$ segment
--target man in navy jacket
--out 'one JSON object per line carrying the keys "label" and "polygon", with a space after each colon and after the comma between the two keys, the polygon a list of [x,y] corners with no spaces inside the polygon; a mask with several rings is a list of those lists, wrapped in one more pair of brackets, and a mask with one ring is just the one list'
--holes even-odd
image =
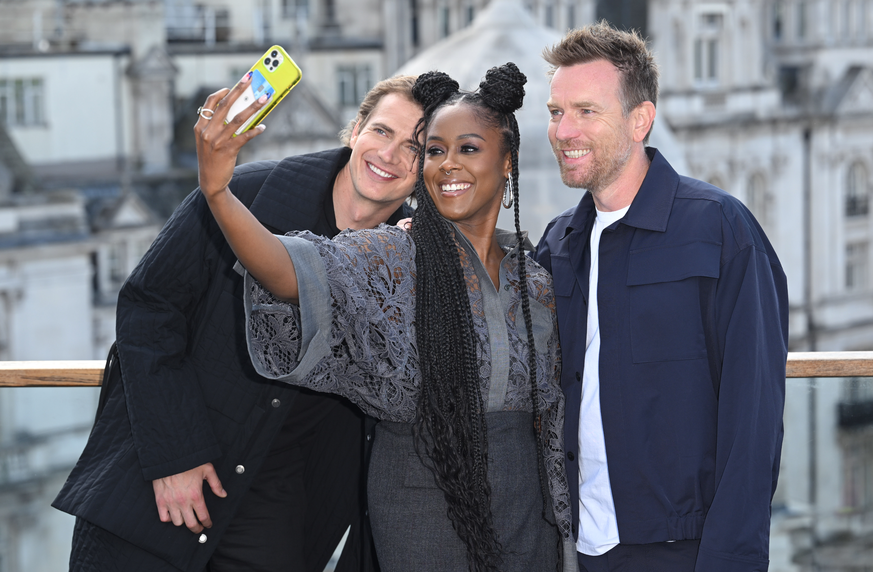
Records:
{"label": "man in navy jacket", "polygon": [[[246,350],[241,276],[233,269],[237,260],[197,189],[178,208],[120,291],[117,314],[117,354],[101,393],[102,406],[84,452],[53,505],[77,517],[69,569],[78,572],[137,572],[322,571],[347,528],[352,528],[337,570],[370,571],[374,564],[368,552],[363,485],[363,415],[348,402],[332,396],[307,392],[257,375]],[[342,135],[344,148],[233,167],[239,147],[260,131],[254,130],[235,139],[231,150],[198,149],[202,167],[207,160],[210,175],[227,172],[229,186],[265,227],[278,234],[301,229],[332,237],[344,228],[368,228],[412,214],[405,202],[416,180],[414,128],[422,111],[411,95],[415,77],[400,76],[378,83],[364,99],[355,122]],[[210,113],[205,109],[198,125],[209,125]],[[232,122],[223,128],[233,131],[239,126]]]}
{"label": "man in navy jacket", "polygon": [[579,562],[583,571],[762,572],[768,569],[770,506],[777,481],[782,438],[788,311],[786,279],[773,248],[750,212],[736,199],[709,184],[678,175],[658,151],[645,146],[654,119],[658,85],[658,70],[642,39],[603,23],[571,32],[544,55],[552,67],[549,135],[565,185],[589,190],[578,205],[551,221],[537,249],[536,259],[553,273],[563,359],[562,385],[566,395],[565,449]]}

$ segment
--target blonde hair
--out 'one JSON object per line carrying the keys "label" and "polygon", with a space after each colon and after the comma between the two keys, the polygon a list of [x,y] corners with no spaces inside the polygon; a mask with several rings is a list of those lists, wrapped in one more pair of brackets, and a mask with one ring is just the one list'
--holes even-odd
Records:
{"label": "blonde hair", "polygon": [[378,82],[365,96],[358,110],[356,118],[350,121],[339,133],[340,142],[346,147],[350,146],[350,141],[354,128],[359,123],[361,128],[366,124],[373,111],[384,96],[391,94],[397,94],[403,96],[411,102],[415,101],[412,94],[412,89],[418,76],[408,75],[399,75]]}

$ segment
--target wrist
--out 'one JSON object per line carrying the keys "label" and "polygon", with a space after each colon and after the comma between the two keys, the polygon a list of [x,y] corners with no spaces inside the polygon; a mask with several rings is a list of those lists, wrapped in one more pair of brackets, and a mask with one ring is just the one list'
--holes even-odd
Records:
{"label": "wrist", "polygon": [[201,191],[208,201],[212,201],[223,197],[227,195],[230,191],[229,187],[226,185],[223,187],[214,189],[210,189],[208,185],[206,186],[201,185]]}

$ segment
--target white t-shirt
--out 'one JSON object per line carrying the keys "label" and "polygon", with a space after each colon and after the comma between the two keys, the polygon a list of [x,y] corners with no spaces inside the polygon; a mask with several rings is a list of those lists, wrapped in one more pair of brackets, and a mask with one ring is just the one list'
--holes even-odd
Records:
{"label": "white t-shirt", "polygon": [[580,410],[578,459],[579,469],[579,531],[576,547],[579,552],[593,556],[604,554],[619,543],[617,522],[608,469],[600,405],[600,387],[599,368],[600,338],[597,290],[599,271],[599,246],[601,235],[604,229],[622,218],[627,213],[629,206],[617,211],[605,212],[598,211],[590,239],[590,263],[586,349]]}

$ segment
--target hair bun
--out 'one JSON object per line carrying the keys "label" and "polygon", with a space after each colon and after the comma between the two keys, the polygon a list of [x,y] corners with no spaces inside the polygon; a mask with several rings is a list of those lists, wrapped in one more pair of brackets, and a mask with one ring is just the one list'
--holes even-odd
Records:
{"label": "hair bun", "polygon": [[425,110],[435,104],[441,102],[450,96],[459,91],[459,83],[445,73],[437,71],[431,71],[420,74],[413,87],[412,94],[415,100],[420,103]]}
{"label": "hair bun", "polygon": [[509,62],[501,66],[491,68],[486,74],[485,79],[479,84],[479,93],[486,104],[501,113],[512,113],[521,108],[525,92],[523,87],[527,80],[525,76],[514,63]]}

